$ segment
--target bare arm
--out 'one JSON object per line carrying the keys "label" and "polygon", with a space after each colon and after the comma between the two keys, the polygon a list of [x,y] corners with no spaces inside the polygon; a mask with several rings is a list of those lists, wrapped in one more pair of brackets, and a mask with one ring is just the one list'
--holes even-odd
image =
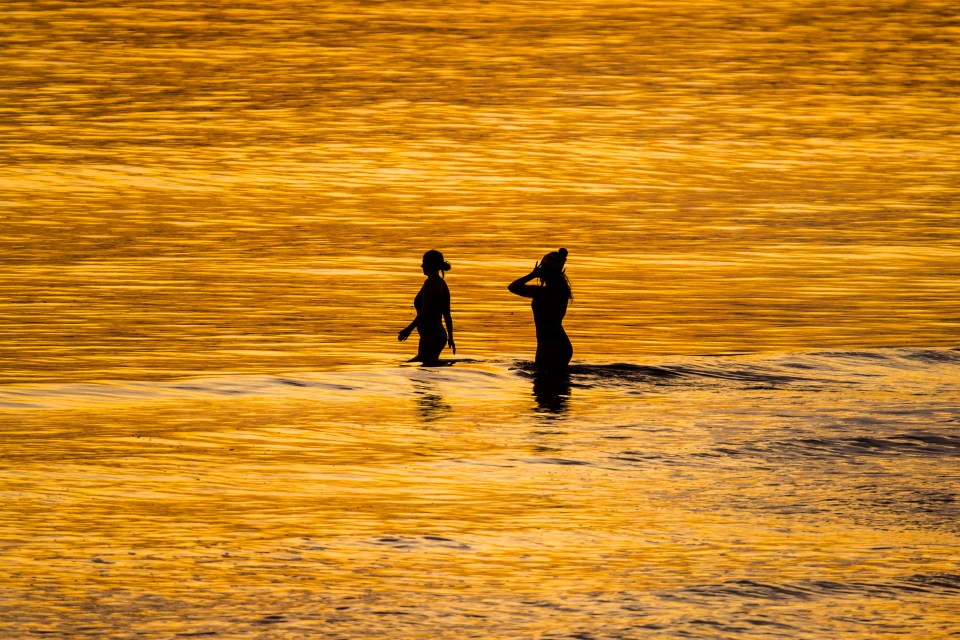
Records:
{"label": "bare arm", "polygon": [[539,263],[537,263],[532,271],[528,274],[517,279],[508,285],[508,290],[512,293],[519,296],[533,298],[540,294],[542,287],[526,284],[539,276]]}
{"label": "bare arm", "polygon": [[413,329],[417,327],[419,319],[419,313],[408,326],[401,330],[398,334],[398,341],[405,341],[409,336],[413,330]]}
{"label": "bare arm", "polygon": [[450,300],[450,294],[449,289],[445,282],[441,281],[441,285],[438,293],[441,300],[441,313],[447,330],[448,344],[451,348],[454,355],[456,354],[456,348],[454,340],[454,331],[452,319]]}
{"label": "bare arm", "polygon": [[456,348],[454,340],[453,326],[451,313],[449,307],[449,305],[443,314],[443,315],[447,330],[448,338],[448,344],[451,348],[454,355],[456,354]]}

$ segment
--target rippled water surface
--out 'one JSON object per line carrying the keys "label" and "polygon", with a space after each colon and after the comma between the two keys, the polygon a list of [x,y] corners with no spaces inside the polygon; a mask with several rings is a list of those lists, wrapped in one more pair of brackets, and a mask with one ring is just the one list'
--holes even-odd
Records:
{"label": "rippled water surface", "polygon": [[[960,222],[957,218],[960,20],[947,2],[540,2],[167,2],[7,0],[0,28],[0,531],[0,633],[5,637],[437,638],[950,637],[960,634],[957,487],[960,446]],[[505,289],[546,251],[566,246],[575,299],[565,322],[576,349],[568,381],[536,379],[526,367],[534,349],[530,308]],[[433,247],[448,256],[459,362],[439,369],[399,366],[416,348],[394,337],[412,317],[421,253]]]}

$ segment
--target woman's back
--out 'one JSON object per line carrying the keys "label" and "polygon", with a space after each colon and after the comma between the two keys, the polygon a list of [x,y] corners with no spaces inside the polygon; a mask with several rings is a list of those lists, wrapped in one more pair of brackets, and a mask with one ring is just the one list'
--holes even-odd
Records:
{"label": "woman's back", "polygon": [[542,331],[563,331],[562,321],[566,313],[569,299],[569,292],[559,287],[541,286],[539,292],[533,297],[531,305],[538,334]]}
{"label": "woman's back", "polygon": [[[566,248],[545,255],[542,264],[538,263],[530,273],[515,280],[507,288],[516,295],[531,298],[537,338],[536,364],[540,369],[553,372],[564,372],[572,356],[572,346],[562,326],[569,301],[572,297],[571,290],[563,269],[567,254]],[[541,280],[539,285],[527,284],[535,278]]]}

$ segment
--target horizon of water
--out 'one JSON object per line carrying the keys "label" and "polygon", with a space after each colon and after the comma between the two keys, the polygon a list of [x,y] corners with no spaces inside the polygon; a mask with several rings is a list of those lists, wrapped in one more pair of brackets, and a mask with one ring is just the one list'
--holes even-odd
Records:
{"label": "horizon of water", "polygon": [[[958,21],[942,0],[846,4],[776,0],[763,6],[708,0],[554,3],[532,0],[443,2],[241,2],[9,0],[0,29],[5,55],[0,124],[0,635],[9,638],[700,638],[949,638],[960,633],[956,463],[960,445],[960,226],[954,204],[958,178]],[[543,378],[529,368],[535,345],[530,306],[505,286],[562,245],[575,297],[564,323],[576,349],[569,378]],[[404,364],[417,347],[395,336],[412,318],[421,254],[434,247],[447,257],[458,353],[437,369]]]}

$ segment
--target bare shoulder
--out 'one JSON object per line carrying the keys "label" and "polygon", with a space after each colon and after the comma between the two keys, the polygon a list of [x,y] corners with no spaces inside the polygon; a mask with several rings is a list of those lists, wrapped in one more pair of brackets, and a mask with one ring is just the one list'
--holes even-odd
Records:
{"label": "bare shoulder", "polygon": [[449,290],[444,280],[440,279],[429,279],[423,284],[423,289],[425,293],[432,295],[449,296]]}

